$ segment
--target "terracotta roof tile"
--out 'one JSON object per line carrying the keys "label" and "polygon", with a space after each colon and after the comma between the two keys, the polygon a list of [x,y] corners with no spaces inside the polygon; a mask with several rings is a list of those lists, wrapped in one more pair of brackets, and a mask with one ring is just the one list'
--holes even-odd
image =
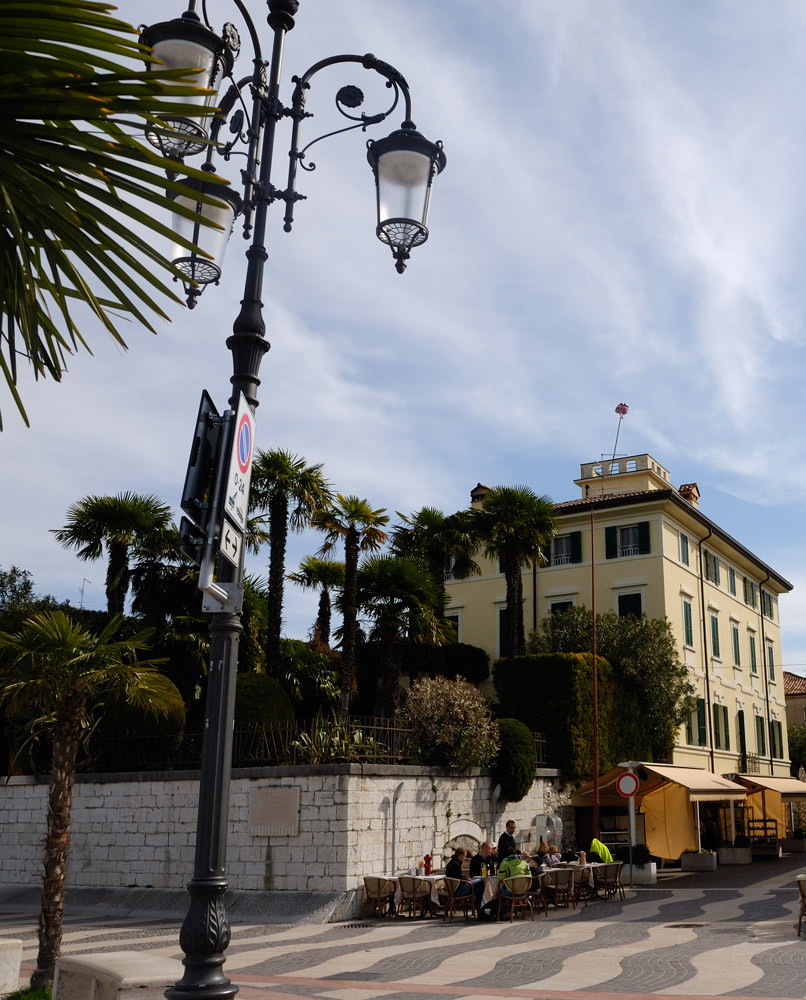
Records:
{"label": "terracotta roof tile", "polygon": [[786,696],[806,695],[806,677],[784,671],[784,691]]}

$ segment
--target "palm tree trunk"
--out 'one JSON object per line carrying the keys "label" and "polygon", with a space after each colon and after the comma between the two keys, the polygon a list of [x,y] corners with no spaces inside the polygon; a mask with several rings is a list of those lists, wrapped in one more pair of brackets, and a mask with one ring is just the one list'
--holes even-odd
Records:
{"label": "palm tree trunk", "polygon": [[355,648],[357,613],[357,578],[359,547],[359,537],[356,528],[350,527],[345,536],[345,576],[343,598],[344,615],[341,665],[342,681],[341,715],[346,718],[349,711],[349,703],[352,690],[355,668]]}
{"label": "palm tree trunk", "polygon": [[38,989],[51,986],[53,980],[56,962],[60,954],[64,908],[64,884],[70,836],[72,798],[80,736],[80,719],[84,700],[75,696],[59,711],[53,733],[53,751],[48,803],[43,882],[39,926],[39,948],[36,968],[31,978],[31,988]]}
{"label": "palm tree trunk", "polygon": [[384,714],[388,719],[394,716],[398,706],[399,684],[399,670],[396,643],[396,630],[390,629],[383,629],[381,644],[382,705]]}
{"label": "palm tree trunk", "polygon": [[279,664],[282,628],[283,594],[288,525],[288,502],[285,494],[279,493],[271,497],[269,504],[270,544],[270,557],[268,583],[267,614],[267,659],[270,671]]}
{"label": "palm tree trunk", "polygon": [[119,542],[110,542],[108,546],[108,564],[106,582],[107,609],[110,616],[124,613],[125,599],[128,592],[130,575],[128,561],[128,546]]}
{"label": "palm tree trunk", "polygon": [[314,637],[322,646],[330,647],[331,623],[331,602],[328,588],[323,586],[320,594],[317,619],[314,630]]}
{"label": "palm tree trunk", "polygon": [[519,605],[517,582],[517,577],[520,570],[516,560],[507,559],[505,565],[507,622],[506,651],[508,660],[513,660],[518,654],[518,613],[520,609],[520,629],[522,632],[523,622],[522,605]]}

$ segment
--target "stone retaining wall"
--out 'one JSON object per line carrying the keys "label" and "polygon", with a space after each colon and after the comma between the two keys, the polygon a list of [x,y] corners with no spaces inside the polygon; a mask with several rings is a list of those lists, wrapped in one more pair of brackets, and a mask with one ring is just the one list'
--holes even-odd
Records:
{"label": "stone retaining wall", "polygon": [[[535,845],[538,817],[558,813],[564,819],[564,839],[572,842],[571,811],[554,771],[539,777],[522,803],[501,804],[493,830],[492,781],[480,768],[458,773],[418,767],[353,765],[270,768],[234,772],[231,786],[227,873],[230,887],[239,890],[307,890],[348,893],[360,886],[362,875],[388,872],[392,866],[392,801],[396,787],[403,783],[395,811],[395,869],[407,870],[430,852],[439,866],[445,845],[459,836],[495,840],[507,818],[515,819],[524,845]],[[84,775],[76,781],[72,813],[72,840],[67,882],[71,886],[115,888],[129,887],[184,888],[192,872],[196,820],[198,773],[182,772],[138,775]],[[15,776],[0,786],[0,879],[4,884],[31,885],[39,883],[46,815],[47,779]]]}

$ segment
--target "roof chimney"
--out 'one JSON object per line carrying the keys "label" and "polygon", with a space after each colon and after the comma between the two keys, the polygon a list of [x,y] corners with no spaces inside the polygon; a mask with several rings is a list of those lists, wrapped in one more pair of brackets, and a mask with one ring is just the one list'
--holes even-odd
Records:
{"label": "roof chimney", "polygon": [[478,482],[476,487],[470,491],[471,504],[481,504],[485,498],[490,489],[491,488]]}
{"label": "roof chimney", "polygon": [[678,490],[679,495],[697,509],[699,509],[700,492],[696,483],[690,483],[686,484],[682,484]]}

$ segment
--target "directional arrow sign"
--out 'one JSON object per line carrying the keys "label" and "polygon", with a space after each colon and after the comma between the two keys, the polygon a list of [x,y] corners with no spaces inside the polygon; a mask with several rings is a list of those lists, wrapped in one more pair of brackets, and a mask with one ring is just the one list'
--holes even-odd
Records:
{"label": "directional arrow sign", "polygon": [[241,554],[243,543],[243,534],[238,530],[225,519],[221,536],[220,545],[220,554],[229,561],[237,568],[240,564]]}

